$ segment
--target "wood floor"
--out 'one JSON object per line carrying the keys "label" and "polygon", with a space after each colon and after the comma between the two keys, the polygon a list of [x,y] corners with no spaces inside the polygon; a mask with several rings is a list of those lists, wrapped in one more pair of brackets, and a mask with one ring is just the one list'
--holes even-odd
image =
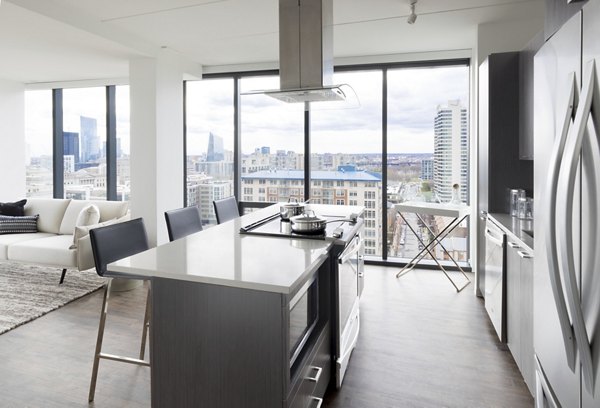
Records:
{"label": "wood floor", "polygon": [[[473,295],[471,285],[458,295],[440,271],[413,271],[399,279],[394,278],[395,269],[369,266],[366,272],[366,285],[361,306],[361,334],[340,392],[329,391],[324,407],[364,408],[373,407],[533,407],[533,401],[509,352],[499,344],[481,301]],[[96,292],[32,322],[0,336],[0,407],[148,407],[150,403],[149,368],[101,360],[95,402],[88,406],[87,398],[102,292]],[[114,295],[109,312],[104,345],[105,352],[135,356],[139,346],[146,291],[142,286],[132,291]]]}

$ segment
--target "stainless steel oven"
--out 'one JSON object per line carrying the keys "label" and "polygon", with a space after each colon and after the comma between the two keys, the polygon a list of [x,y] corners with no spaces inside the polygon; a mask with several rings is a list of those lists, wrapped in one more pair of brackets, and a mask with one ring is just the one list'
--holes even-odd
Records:
{"label": "stainless steel oven", "polygon": [[360,323],[359,316],[359,300],[360,290],[362,283],[362,276],[364,268],[364,245],[360,234],[357,234],[350,242],[339,256],[337,264],[338,298],[337,306],[338,314],[337,318],[338,326],[337,349],[339,353],[336,360],[336,386],[340,388],[347,368],[352,351],[356,344],[358,337]]}

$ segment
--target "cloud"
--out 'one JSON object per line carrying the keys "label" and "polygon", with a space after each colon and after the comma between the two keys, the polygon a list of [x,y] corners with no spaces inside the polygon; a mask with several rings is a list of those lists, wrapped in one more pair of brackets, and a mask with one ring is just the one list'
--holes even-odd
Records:
{"label": "cloud", "polygon": [[[459,99],[468,108],[469,86],[469,68],[465,66],[454,67],[408,68],[389,69],[388,74],[388,151],[396,153],[416,152],[433,152],[433,123],[438,105],[444,105],[451,99]],[[334,74],[334,83],[348,83],[354,88],[360,102],[360,109],[314,110],[311,114],[312,152],[381,153],[382,113],[382,92],[383,74],[379,69],[367,71],[343,72]],[[241,96],[241,140],[243,153],[252,153],[256,147],[269,146],[274,150],[293,150],[300,153],[304,147],[303,137],[304,113],[303,104],[287,104],[262,95],[250,96]],[[232,150],[234,121],[233,101],[234,81],[231,77],[187,82],[187,142],[189,154],[199,154],[207,150],[209,131],[223,137],[225,149]],[[33,156],[46,154],[52,150],[52,103],[50,90],[26,92],[26,137]],[[98,118],[99,134],[105,126],[105,107],[104,88],[65,89],[65,129],[79,130],[79,115]],[[124,151],[129,152],[129,86],[117,86],[117,129]],[[244,77],[240,82],[241,92],[280,88],[277,76]]]}

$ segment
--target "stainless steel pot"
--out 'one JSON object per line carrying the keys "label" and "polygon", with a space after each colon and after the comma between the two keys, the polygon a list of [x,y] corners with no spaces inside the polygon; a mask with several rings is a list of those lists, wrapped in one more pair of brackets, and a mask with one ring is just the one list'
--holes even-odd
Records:
{"label": "stainless steel pot", "polygon": [[317,216],[313,211],[309,212],[313,214],[306,213],[296,216],[290,218],[291,226],[292,231],[296,233],[305,234],[316,234],[323,233],[326,228],[327,221],[325,218]]}
{"label": "stainless steel pot", "polygon": [[280,205],[280,216],[282,220],[289,221],[292,217],[304,214],[305,210],[305,206],[304,203],[299,203],[297,199],[293,198],[294,202],[291,202],[292,198],[290,198],[287,203]]}

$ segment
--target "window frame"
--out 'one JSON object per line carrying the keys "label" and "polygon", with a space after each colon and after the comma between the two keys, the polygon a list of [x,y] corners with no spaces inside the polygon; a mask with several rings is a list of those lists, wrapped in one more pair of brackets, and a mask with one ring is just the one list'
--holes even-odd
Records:
{"label": "window frame", "polygon": [[[58,199],[64,199],[64,143],[63,90],[66,88],[52,88],[52,162],[53,198]],[[115,201],[118,199],[117,190],[117,137],[116,114],[116,85],[106,85],[104,94],[106,109],[106,147],[106,164],[107,168],[106,191],[106,201]],[[92,88],[97,86],[85,86],[71,89],[79,89]]]}
{"label": "window frame", "polygon": [[[382,104],[381,109],[382,131],[382,140],[381,153],[382,157],[381,204],[382,209],[387,208],[387,196],[386,191],[388,183],[388,126],[388,89],[387,78],[388,70],[407,68],[434,68],[448,66],[464,66],[472,70],[471,58],[454,58],[449,59],[414,61],[403,62],[344,65],[334,67],[334,72],[345,72],[382,70]],[[280,75],[278,70],[265,70],[263,71],[250,71],[214,73],[204,74],[202,79],[233,78],[234,84],[234,195],[238,200],[241,213],[244,213],[246,208],[262,208],[272,204],[268,202],[250,202],[242,200],[241,182],[241,133],[240,126],[241,118],[239,82],[243,77]],[[314,187],[320,187],[321,182],[311,179],[311,150],[310,111],[305,110],[304,119],[304,196],[306,200],[316,195]],[[388,232],[383,230],[387,223],[387,211],[381,210],[381,216],[382,252],[380,260],[373,262],[394,265],[403,265],[402,261],[387,261],[388,255],[387,240],[385,236]],[[312,201],[314,202],[325,196],[321,190],[319,198]],[[184,123],[184,146],[187,137]],[[469,127],[469,140],[473,136]],[[188,159],[184,149],[184,162]],[[467,202],[471,201],[467,191]],[[369,189],[376,186],[365,185]],[[184,165],[184,183],[186,178]],[[187,103],[184,97],[184,105]],[[470,173],[470,168],[466,170]]]}

